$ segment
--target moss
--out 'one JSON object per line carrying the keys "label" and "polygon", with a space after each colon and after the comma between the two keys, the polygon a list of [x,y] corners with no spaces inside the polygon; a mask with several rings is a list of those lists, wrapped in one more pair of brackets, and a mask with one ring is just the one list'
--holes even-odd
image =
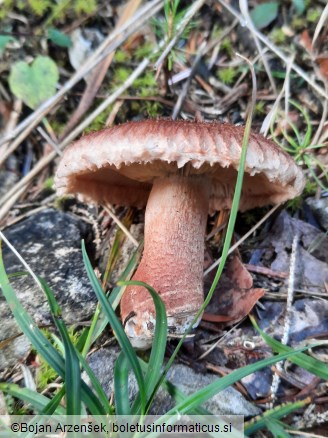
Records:
{"label": "moss", "polygon": [[221,81],[225,84],[227,85],[231,85],[234,81],[237,74],[237,70],[235,68],[229,67],[228,68],[222,69],[218,72],[218,76]]}
{"label": "moss", "polygon": [[54,177],[50,177],[46,179],[43,184],[43,189],[48,190],[53,190],[54,188]]}
{"label": "moss", "polygon": [[318,187],[317,183],[314,181],[307,180],[307,181],[304,188],[303,193],[305,197],[312,196],[313,196],[316,194]]}
{"label": "moss", "polygon": [[292,21],[291,23],[291,27],[295,30],[298,31],[304,29],[305,26],[306,28],[306,23],[303,17],[295,16]]}
{"label": "moss", "polygon": [[69,15],[78,16],[85,14],[91,14],[97,10],[97,4],[96,0],[27,0],[27,2],[22,0],[4,0],[1,5],[0,14],[0,19],[4,18],[16,8],[20,11],[24,11],[37,17],[41,17],[47,14],[48,18],[46,19],[45,26],[51,25],[54,21],[63,20]]}
{"label": "moss", "polygon": [[139,61],[146,57],[151,57],[154,52],[154,45],[150,42],[145,42],[144,44],[136,48],[134,55],[135,59]]}
{"label": "moss", "polygon": [[51,2],[48,0],[41,0],[43,1],[37,0],[28,0],[28,4],[32,11],[32,12],[38,16],[42,16],[51,6]]}
{"label": "moss", "polygon": [[234,55],[234,51],[233,46],[231,41],[227,36],[226,39],[225,37],[221,43],[220,47],[221,51],[227,52],[226,53],[231,59]]}
{"label": "moss", "polygon": [[316,23],[319,19],[322,13],[322,10],[320,9],[316,9],[312,8],[307,11],[306,18],[307,22],[312,23]]}
{"label": "moss", "polygon": [[129,60],[130,56],[129,55],[125,50],[119,49],[115,52],[114,61],[118,63],[123,63]]}
{"label": "moss", "polygon": [[[40,356],[39,357],[40,364],[37,369],[36,376],[36,382],[38,390],[41,391],[45,389],[49,383],[53,382],[58,376],[58,375],[48,363]],[[73,345],[77,344],[80,334],[76,331],[74,327],[70,327],[68,330],[69,337]],[[47,330],[43,328],[42,332],[50,341],[59,352],[59,347],[51,333]]]}
{"label": "moss", "polygon": [[111,105],[108,107],[91,122],[85,130],[84,133],[86,134],[92,132],[97,131],[104,128],[106,123],[107,119],[112,111],[113,105]]}
{"label": "moss", "polygon": [[114,87],[122,85],[127,79],[130,75],[131,75],[132,71],[130,68],[124,67],[117,67],[119,68],[115,68],[113,77],[112,78],[112,84]]}
{"label": "moss", "polygon": [[286,41],[286,35],[282,29],[281,28],[277,28],[273,30],[270,35],[272,40],[275,44],[284,44]]}
{"label": "moss", "polygon": [[258,115],[262,115],[266,113],[265,108],[265,103],[266,105],[265,101],[258,101],[255,106],[255,114]]}

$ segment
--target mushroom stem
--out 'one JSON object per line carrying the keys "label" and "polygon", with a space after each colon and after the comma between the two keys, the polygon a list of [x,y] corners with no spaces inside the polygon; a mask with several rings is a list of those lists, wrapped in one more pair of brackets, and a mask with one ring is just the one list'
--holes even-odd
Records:
{"label": "mushroom stem", "polygon": [[[147,204],[145,216],[145,237],[143,257],[132,280],[142,281],[152,286],[159,294],[165,303],[168,319],[169,333],[181,335],[191,323],[203,302],[203,279],[204,239],[209,203],[209,182],[206,176],[191,176],[174,175],[163,178],[155,179]],[[144,287],[137,286],[128,286],[122,298],[121,305],[121,314],[125,330],[135,348],[147,348],[151,345],[155,322],[155,310],[152,299]]]}

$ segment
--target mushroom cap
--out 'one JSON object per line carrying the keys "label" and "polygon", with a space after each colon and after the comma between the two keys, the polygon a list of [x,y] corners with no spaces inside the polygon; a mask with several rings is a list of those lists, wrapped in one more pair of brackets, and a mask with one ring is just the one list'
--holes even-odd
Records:
{"label": "mushroom cap", "polygon": [[[96,202],[108,202],[114,204],[141,207],[146,205],[154,179],[175,173],[188,163],[188,175],[207,175],[211,183],[210,194],[210,210],[230,209],[240,160],[244,127],[219,122],[175,121],[167,119],[150,120],[130,122],[86,135],[71,145],[66,149],[57,171],[55,181],[59,194],[79,193],[84,199]],[[242,192],[239,209],[243,211],[254,207],[283,202],[300,194],[304,186],[304,178],[301,170],[290,156],[282,150],[272,141],[259,134],[250,133]]]}

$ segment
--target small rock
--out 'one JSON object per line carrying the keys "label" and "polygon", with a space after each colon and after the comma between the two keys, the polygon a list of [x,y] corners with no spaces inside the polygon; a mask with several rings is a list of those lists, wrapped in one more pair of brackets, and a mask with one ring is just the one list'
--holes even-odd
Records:
{"label": "small rock", "polygon": [[[87,239],[90,234],[90,226],[75,216],[52,209],[47,209],[32,216],[4,230],[4,234],[29,265],[35,274],[43,278],[52,289],[62,309],[62,316],[67,324],[71,324],[90,318],[95,308],[97,300],[86,274],[81,252],[81,239]],[[25,276],[10,280],[20,302],[39,325],[45,325],[52,324],[48,303],[44,294],[29,276]],[[25,337],[21,336],[11,341],[8,346],[0,351],[0,370],[13,365],[25,356],[31,346]],[[12,314],[4,297],[0,294],[0,304],[1,324],[0,341],[16,335],[21,332]],[[16,257],[7,247],[3,244],[3,255],[5,267],[8,273],[25,270]]]}
{"label": "small rock", "polygon": [[[251,403],[246,400],[235,388],[230,387],[218,393],[202,405],[205,408],[215,415],[225,414],[227,415],[232,414],[250,416],[258,415],[261,411]],[[173,364],[167,375],[167,379],[187,396],[220,379],[213,374],[199,374],[195,372],[190,368],[182,364]],[[99,380],[108,398],[111,396],[113,385],[113,377],[115,361],[119,353],[119,349],[115,346],[110,348],[102,349],[90,355],[88,361],[90,366]],[[151,408],[149,414],[154,415],[162,415],[175,406],[174,400],[164,389],[160,388],[155,398]],[[138,391],[137,383],[132,375],[129,379],[129,392],[131,401],[135,397]],[[86,379],[86,372],[82,375]]]}

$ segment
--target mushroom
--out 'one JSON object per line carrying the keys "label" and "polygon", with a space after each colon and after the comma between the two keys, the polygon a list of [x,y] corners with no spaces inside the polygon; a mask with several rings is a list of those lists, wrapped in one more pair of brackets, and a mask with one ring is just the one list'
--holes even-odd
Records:
{"label": "mushroom", "polygon": [[[179,335],[183,334],[203,304],[203,278],[204,238],[208,212],[230,208],[232,201],[240,158],[244,127],[229,124],[181,121],[159,119],[127,123],[86,135],[66,149],[58,168],[55,181],[60,194],[78,193],[86,200],[139,207],[146,206],[143,257],[132,279],[145,282],[153,287],[164,301],[168,318],[169,333]],[[250,133],[242,193],[239,206],[241,211],[263,205],[279,203],[292,198],[300,193],[304,184],[302,172],[290,156],[283,151],[273,142],[258,134]],[[121,316],[127,334],[135,347],[145,349],[151,345],[155,322],[155,312],[152,299],[146,289],[140,286],[128,286],[121,300]]]}

